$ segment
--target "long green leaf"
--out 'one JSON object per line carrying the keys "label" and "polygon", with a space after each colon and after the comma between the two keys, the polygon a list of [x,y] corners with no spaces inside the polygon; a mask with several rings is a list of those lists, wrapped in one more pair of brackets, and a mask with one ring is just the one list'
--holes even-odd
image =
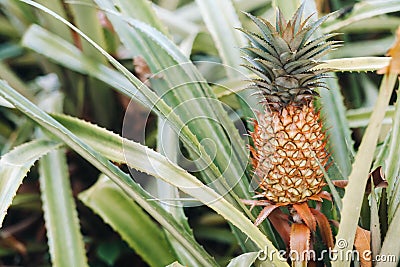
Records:
{"label": "long green leaf", "polygon": [[[85,248],[82,235],[80,231],[80,226],[74,198],[72,193],[68,168],[66,155],[64,150],[56,150],[49,153],[39,160],[39,177],[41,194],[42,206],[46,228],[46,232],[52,265],[56,267],[83,266],[88,266]],[[63,98],[60,92],[59,91],[48,92],[38,97],[40,105],[48,111],[61,111]],[[45,135],[40,131],[36,131],[36,136],[40,138]]]}
{"label": "long green leaf", "polygon": [[400,243],[398,240],[398,234],[400,222],[400,208],[398,207],[389,226],[389,228],[387,232],[381,249],[380,254],[381,259],[386,259],[386,261],[381,261],[377,263],[376,267],[388,267],[386,266],[393,267],[398,266],[400,258]]}
{"label": "long green leaf", "polygon": [[[153,8],[155,12],[156,16],[155,17],[172,32],[175,34],[178,34],[185,38],[186,37],[195,36],[200,31],[200,27],[194,23],[189,20],[185,19],[180,16],[177,16],[175,12],[165,9],[153,4]],[[155,23],[149,22],[149,24],[156,28],[160,30],[160,27],[157,27]]]}
{"label": "long green leaf", "polygon": [[68,168],[66,160],[65,151],[61,150],[53,151],[46,155],[40,160],[40,181],[42,205],[44,212],[46,227],[46,231],[51,258],[52,266],[58,267],[81,266],[88,266],[85,251],[83,239],[80,232],[79,221],[74,200],[72,195],[71,186],[69,181]]}
{"label": "long green leaf", "polygon": [[0,158],[0,228],[8,209],[23,179],[33,165],[39,158],[53,150],[59,147],[61,143],[44,140],[37,140],[18,146]]}
{"label": "long green leaf", "polygon": [[153,106],[152,105],[123,74],[105,65],[95,61],[88,56],[82,53],[83,52],[70,43],[46,30],[38,25],[32,25],[26,32],[22,40],[22,44],[40,54],[42,54],[56,62],[66,67],[83,74],[87,74],[96,78],[110,85],[129,97],[135,96],[135,99],[149,107]]}
{"label": "long green leaf", "polygon": [[400,23],[400,18],[394,15],[383,15],[385,16],[380,16],[364,19],[361,21],[355,22],[351,24],[340,29],[340,32],[345,33],[354,33],[358,34],[363,33],[369,33],[373,32],[375,33],[380,32],[395,31]]}
{"label": "long green leaf", "polygon": [[[187,4],[180,7],[174,11],[176,15],[184,19],[197,22],[201,20],[201,15],[198,10],[198,8],[195,1]],[[254,0],[250,1],[246,0],[235,0],[235,5],[239,11],[245,11],[249,12],[256,9],[268,6],[271,2],[271,0]]]}
{"label": "long green leaf", "polygon": [[377,56],[386,54],[389,47],[393,44],[394,40],[394,36],[387,37],[375,40],[361,41],[348,43],[343,47],[337,50],[332,51],[331,55],[333,58],[354,57],[365,57],[377,55]]}
{"label": "long green leaf", "polygon": [[[156,29],[161,33],[167,36],[168,32],[164,25],[157,16],[152,6],[151,2],[143,0],[135,0],[129,1],[121,0],[123,1],[117,0],[111,1],[118,7],[120,8],[122,14],[128,15],[133,18],[137,19],[146,23]],[[100,7],[104,7],[104,1],[103,4],[99,5]]]}
{"label": "long green leaf", "polygon": [[[197,0],[196,2],[200,9],[203,19],[215,42],[223,63],[227,65],[226,71],[228,77],[232,78],[237,77],[239,71],[243,71],[240,66],[242,62],[239,48],[245,46],[247,42],[243,34],[234,28],[240,28],[242,27],[231,0],[212,1],[214,0]],[[221,17],[221,10],[224,10],[224,15]]]}
{"label": "long green leaf", "polygon": [[[400,204],[400,187],[399,183],[400,165],[400,156],[398,152],[400,145],[400,102],[398,97],[398,99],[395,105],[395,112],[393,116],[393,124],[391,133],[391,137],[388,148],[389,152],[386,159],[386,165],[385,172],[388,182],[388,189],[387,189],[389,201],[388,210],[388,219],[390,223],[396,211]],[[400,96],[399,89],[397,92],[397,97]]]}
{"label": "long green leaf", "polygon": [[[368,125],[373,109],[372,107],[365,107],[367,108],[362,108],[350,110],[347,111],[346,116],[349,123],[349,126],[352,128],[364,127]],[[384,119],[382,123],[385,124],[392,124],[392,119],[394,115],[395,109],[393,106],[389,106],[386,110],[386,111]]]}
{"label": "long green leaf", "polygon": [[[203,17],[203,19],[215,43],[225,68],[225,70],[229,79],[240,78],[246,81],[248,72],[245,68],[241,67],[242,61],[241,54],[239,48],[243,47],[247,44],[247,40],[241,32],[236,28],[242,28],[242,26],[233,4],[231,0],[223,0],[219,1],[207,0],[197,0],[196,2],[199,7]],[[238,98],[241,103],[242,108],[244,112],[244,117],[253,117],[254,113],[251,109],[260,109],[259,100],[252,95],[255,93],[255,89],[248,89],[238,94]],[[221,10],[224,10],[224,16],[219,15]]]}
{"label": "long green leaf", "polygon": [[[156,185],[157,183],[157,196],[165,210],[172,214],[176,220],[184,226],[190,234],[193,234],[183,209],[183,203],[179,201],[180,196],[178,189],[174,186],[157,178]],[[166,120],[159,118],[158,120],[157,135],[157,149],[161,155],[165,156],[172,162],[176,164],[177,163],[179,146],[179,136],[175,133]],[[166,236],[172,248],[181,262],[189,266],[201,266],[197,260],[191,256],[183,246],[172,236],[166,231],[165,232]]]}
{"label": "long green leaf", "polygon": [[256,261],[260,254],[259,252],[250,252],[248,253],[242,254],[236,257],[230,261],[227,267],[248,267],[253,266],[254,262]]}
{"label": "long green leaf", "polygon": [[[98,11],[91,0],[80,0],[81,5],[69,4],[75,25],[86,34],[101,47],[107,47],[103,27],[100,23],[98,17]],[[112,91],[107,86],[93,79],[88,79],[85,87],[89,89],[88,92],[92,105],[93,111],[96,121],[97,121],[104,125],[108,125],[113,119],[113,102],[108,100],[113,98]],[[105,64],[107,61],[98,50],[80,36],[82,51],[85,55],[98,62]],[[102,105],[97,105],[101,101]]]}
{"label": "long green leaf", "polygon": [[[102,26],[98,21],[97,9],[93,5],[93,0],[80,0],[80,5],[70,4],[71,11],[74,17],[74,21],[78,28],[84,32],[95,42],[102,47],[106,46],[105,38]],[[82,38],[81,37],[82,45],[82,50],[84,54],[89,56],[99,62],[104,63],[107,61],[92,45]],[[61,23],[65,27],[67,26],[59,21],[56,22]],[[50,9],[54,11],[54,9]]]}
{"label": "long green leaf", "polygon": [[[175,257],[170,246],[168,245],[163,232],[157,224],[131,199],[118,187],[110,180],[106,176],[102,175],[96,183],[87,190],[79,194],[79,198],[86,206],[90,207],[93,211],[101,216],[103,220],[111,226],[129,245],[139,255],[151,266],[164,266],[174,261]],[[79,266],[77,265],[68,265],[71,266]]]}
{"label": "long green leaf", "polygon": [[6,80],[23,95],[29,99],[32,100],[33,98],[32,94],[28,88],[22,81],[10,68],[5,62],[1,61],[0,62],[0,79],[2,79]]}
{"label": "long green leaf", "polygon": [[327,33],[339,30],[341,28],[351,24],[357,21],[388,13],[400,11],[400,6],[398,0],[386,0],[382,1],[363,1],[354,5],[352,11],[348,17],[342,21],[338,20],[334,23],[324,28],[322,32]]}
{"label": "long green leaf", "polygon": [[158,203],[149,200],[153,198],[137,184],[132,180],[130,176],[123,172],[116,166],[109,162],[105,157],[83,142],[67,129],[33,104],[26,99],[13,89],[4,81],[0,81],[0,96],[2,96],[28,117],[35,121],[39,125],[56,136],[105,174],[115,183],[122,188],[127,195],[133,199],[153,217],[192,253],[193,257],[195,257],[206,266],[217,266],[214,260],[170,214],[160,207]]}
{"label": "long green leaf", "polygon": [[375,190],[374,191],[372,187],[371,193],[370,206],[371,219],[370,223],[371,239],[371,247],[372,257],[374,257],[379,254],[379,252],[381,249],[381,229],[380,224],[379,213],[377,197]]}
{"label": "long green leaf", "polygon": [[326,81],[330,90],[320,90],[321,100],[320,100],[322,112],[322,116],[325,120],[325,126],[327,129],[327,133],[329,137],[328,144],[333,157],[333,159],[344,177],[347,177],[351,171],[351,159],[349,156],[353,151],[353,142],[351,138],[351,133],[346,118],[345,109],[343,101],[343,97],[340,92],[337,80],[330,79]]}
{"label": "long green leaf", "polygon": [[316,69],[322,68],[326,68],[341,72],[348,71],[352,72],[355,71],[359,72],[362,71],[375,71],[387,67],[391,59],[390,57],[358,57],[356,58],[343,58],[326,60],[320,65]]}
{"label": "long green leaf", "polygon": [[[53,33],[63,37],[63,38],[69,42],[73,42],[73,38],[72,33],[66,25],[65,25],[61,22],[50,15],[46,14],[44,14],[41,18],[43,22],[43,24],[47,26],[47,30],[48,29]],[[36,2],[43,5],[52,10],[64,18],[67,18],[68,16],[62,0],[55,0],[51,1],[43,0],[39,0]]]}
{"label": "long green leaf", "polygon": [[[394,86],[398,75],[393,74],[385,75],[381,83],[378,99],[371,117],[370,121],[363,138],[358,152],[356,156],[343,199],[343,208],[341,214],[341,220],[338,233],[336,238],[337,242],[346,242],[347,246],[345,248],[335,245],[335,249],[346,253],[353,248],[354,238],[357,226],[366,184],[374,154],[382,123],[390,98]],[[332,262],[332,266],[337,267],[341,267],[350,266],[350,261],[346,261],[346,259],[340,259],[340,260]]]}

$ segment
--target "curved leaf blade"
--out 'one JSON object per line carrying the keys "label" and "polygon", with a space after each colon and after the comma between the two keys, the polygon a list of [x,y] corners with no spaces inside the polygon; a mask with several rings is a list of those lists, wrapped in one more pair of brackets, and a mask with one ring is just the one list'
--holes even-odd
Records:
{"label": "curved leaf blade", "polygon": [[398,242],[398,227],[400,223],[400,208],[398,207],[396,212],[395,212],[388,230],[385,237],[380,253],[381,257],[387,259],[387,261],[378,262],[376,266],[379,267],[387,266],[394,267],[398,265],[400,258],[400,242]]}
{"label": "curved leaf blade", "polygon": [[83,266],[88,266],[83,239],[80,230],[79,221],[69,179],[68,168],[66,160],[65,151],[61,150],[52,151],[40,159],[39,165],[41,194],[42,204],[46,226],[46,233],[48,240],[49,249],[51,257],[52,265],[56,267]]}
{"label": "curved leaf blade", "polygon": [[139,255],[151,266],[164,266],[171,263],[175,260],[175,256],[166,240],[163,232],[159,227],[143,210],[106,176],[102,175],[98,181],[91,187],[85,191],[79,194],[79,199],[96,213],[117,232],[121,235],[122,239],[126,241],[129,245]]}
{"label": "curved leaf blade", "polygon": [[1,157],[0,162],[0,228],[8,209],[23,179],[33,165],[39,158],[53,150],[58,148],[61,144],[57,142],[44,140],[35,140],[17,147]]}
{"label": "curved leaf blade", "polygon": [[338,20],[323,29],[323,32],[326,33],[336,31],[355,22],[376,16],[390,13],[400,11],[400,6],[398,0],[388,0],[384,1],[363,1],[359,3],[355,4],[350,15],[346,19],[342,20]]}
{"label": "curved leaf blade", "polygon": [[[400,156],[398,152],[398,149],[400,145],[400,103],[399,98],[395,104],[395,108],[392,120],[391,138],[388,144],[388,149],[389,149],[385,164],[386,165],[385,172],[386,177],[388,177],[388,188],[387,190],[389,198],[388,213],[388,219],[390,224],[400,204],[400,188],[399,184],[400,174]],[[397,97],[399,97],[400,95],[399,91],[397,91]]]}
{"label": "curved leaf blade", "polygon": [[259,257],[260,256],[260,252],[249,252],[240,255],[232,259],[227,266],[228,267],[251,267]]}
{"label": "curved leaf blade", "polygon": [[[362,139],[360,147],[355,159],[351,173],[349,177],[349,182],[345,190],[345,194],[342,200],[343,206],[341,213],[341,220],[336,240],[344,240],[347,242],[348,246],[341,251],[347,253],[353,246],[356,231],[366,184],[367,183],[370,167],[372,163],[380,130],[385,113],[385,111],[388,105],[393,88],[397,79],[397,74],[390,74],[384,76],[380,87],[378,99],[371,117],[370,122]],[[342,267],[349,266],[350,262],[343,259],[341,260],[332,262],[332,266],[337,267]],[[338,250],[338,244],[335,245],[335,250]]]}
{"label": "curved leaf blade", "polygon": [[[49,153],[39,160],[39,177],[41,197],[49,249],[52,265],[56,267],[60,267],[79,266],[88,267],[85,246],[81,232],[78,215],[71,187],[68,167],[65,149],[58,149]],[[49,111],[61,111],[63,107],[62,103],[63,99],[63,95],[57,90],[54,91],[38,94],[37,99],[38,105]],[[41,138],[46,136],[42,131],[37,129],[34,136]]]}

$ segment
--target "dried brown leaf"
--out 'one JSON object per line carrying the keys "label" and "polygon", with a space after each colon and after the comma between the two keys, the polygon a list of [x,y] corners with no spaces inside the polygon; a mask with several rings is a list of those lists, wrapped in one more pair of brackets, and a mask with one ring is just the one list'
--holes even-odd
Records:
{"label": "dried brown leaf", "polygon": [[396,32],[396,39],[394,44],[388,51],[386,55],[392,57],[392,58],[388,66],[384,68],[377,71],[378,74],[385,74],[394,73],[399,74],[400,72],[400,28],[399,26]]}
{"label": "dried brown leaf", "polygon": [[289,223],[289,216],[283,212],[279,209],[274,209],[276,210],[273,210],[268,218],[270,222],[271,222],[275,229],[277,231],[287,247],[289,246],[290,237],[291,227]]}
{"label": "dried brown leaf", "polygon": [[323,191],[319,193],[318,196],[320,196],[322,198],[327,200],[331,202],[333,201],[332,196],[329,192],[325,191]]}
{"label": "dried brown leaf", "polygon": [[370,194],[371,192],[371,178],[370,180],[371,176],[374,184],[375,189],[376,188],[386,188],[388,185],[388,183],[384,176],[383,168],[380,166],[373,171],[369,174],[369,177],[366,189],[366,194]]}
{"label": "dried brown leaf", "polygon": [[272,211],[278,207],[279,206],[273,205],[268,205],[270,206],[265,206],[258,216],[255,222],[254,221],[254,225],[258,226],[259,225],[270,215]]}
{"label": "dried brown leaf", "polygon": [[291,251],[290,255],[296,256],[292,261],[294,266],[307,266],[307,257],[308,253],[307,253],[310,249],[310,240],[311,232],[309,227],[304,224],[298,223],[294,223],[291,228],[290,241],[290,251]]}
{"label": "dried brown leaf", "polygon": [[360,259],[361,267],[371,267],[372,265],[372,259],[370,241],[370,231],[364,229],[360,227],[357,227],[356,233],[355,235],[354,246],[358,252],[360,256]]}
{"label": "dried brown leaf", "polygon": [[332,183],[337,187],[341,188],[345,188],[347,186],[348,182],[348,180],[333,180]]}
{"label": "dried brown leaf", "polygon": [[148,82],[147,84],[149,78],[153,75],[150,69],[150,68],[144,58],[140,56],[136,56],[133,60],[134,68],[136,76],[140,79],[139,80],[149,86]]}
{"label": "dried brown leaf", "polygon": [[319,211],[315,209],[311,209],[312,214],[315,216],[317,223],[319,227],[320,231],[323,241],[329,248],[333,248],[334,247],[334,243],[332,231],[328,220],[324,214]]}
{"label": "dried brown leaf", "polygon": [[9,247],[18,252],[22,255],[27,255],[27,247],[20,241],[14,236],[12,235],[9,236],[3,239],[4,243]]}
{"label": "dried brown leaf", "polygon": [[114,29],[112,24],[108,18],[107,17],[105,13],[106,12],[98,11],[97,13],[97,17],[102,27],[107,29],[111,31],[112,32],[114,32]]}
{"label": "dried brown leaf", "polygon": [[308,202],[304,202],[300,204],[293,204],[293,207],[304,222],[312,231],[316,231],[316,220],[309,207],[307,203]]}
{"label": "dried brown leaf", "polygon": [[271,204],[271,202],[267,200],[253,200],[241,199],[241,201],[243,204],[251,206],[250,210],[256,206],[270,206]]}

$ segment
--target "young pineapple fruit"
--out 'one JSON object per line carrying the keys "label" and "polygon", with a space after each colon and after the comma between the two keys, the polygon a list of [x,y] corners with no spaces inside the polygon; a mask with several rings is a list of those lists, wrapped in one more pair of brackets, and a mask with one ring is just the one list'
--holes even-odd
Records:
{"label": "young pineapple fruit", "polygon": [[318,199],[317,195],[325,184],[322,168],[327,168],[329,154],[326,149],[326,135],[323,129],[320,113],[314,106],[314,100],[318,95],[316,88],[325,86],[321,79],[327,77],[327,69],[314,70],[321,63],[317,60],[339,44],[335,41],[326,40],[336,34],[326,34],[320,37],[310,40],[311,36],[327,18],[326,16],[312,23],[309,16],[302,22],[303,4],[296,12],[290,21],[286,22],[278,9],[276,28],[264,19],[247,14],[259,29],[260,33],[251,32],[241,29],[250,41],[251,45],[242,49],[244,53],[244,58],[250,64],[244,65],[258,76],[251,80],[250,88],[255,88],[260,92],[264,106],[264,112],[259,114],[254,123],[254,131],[250,134],[254,144],[251,148],[253,159],[254,172],[259,181],[259,186],[263,191],[256,197],[262,197],[273,204],[286,205],[304,202],[310,199]]}

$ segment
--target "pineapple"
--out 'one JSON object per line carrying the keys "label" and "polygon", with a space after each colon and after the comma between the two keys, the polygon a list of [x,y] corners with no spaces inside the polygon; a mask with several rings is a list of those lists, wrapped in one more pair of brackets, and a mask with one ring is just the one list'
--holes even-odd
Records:
{"label": "pineapple", "polygon": [[[314,100],[318,95],[317,88],[326,87],[321,79],[327,77],[328,69],[320,69],[316,68],[320,63],[319,59],[333,48],[339,45],[337,41],[326,41],[336,34],[326,34],[320,37],[310,40],[311,36],[327,18],[326,16],[314,22],[309,22],[311,16],[302,21],[303,4],[288,22],[284,18],[278,9],[276,27],[273,27],[267,20],[247,14],[257,26],[261,33],[256,33],[241,29],[250,41],[250,46],[242,48],[244,59],[249,63],[245,66],[258,76],[252,79],[249,87],[257,89],[261,96],[261,101],[264,105],[264,112],[258,114],[258,118],[254,122],[254,132],[250,133],[254,145],[250,148],[253,159],[254,174],[259,180],[259,186],[262,192],[255,197],[263,197],[269,203],[280,206],[305,202],[309,200],[322,200],[318,195],[324,185],[323,172],[322,168],[327,169],[329,156],[326,147],[326,134],[323,128],[320,113],[314,105]],[[264,201],[244,201],[248,204],[266,206]]]}

